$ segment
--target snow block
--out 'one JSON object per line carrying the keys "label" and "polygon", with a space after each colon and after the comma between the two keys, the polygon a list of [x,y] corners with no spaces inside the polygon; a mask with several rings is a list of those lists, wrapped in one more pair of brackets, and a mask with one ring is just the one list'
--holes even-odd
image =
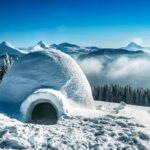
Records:
{"label": "snow block", "polygon": [[80,68],[72,58],[68,55],[61,52],[57,50],[50,49],[46,51],[35,52],[25,55],[15,62],[7,72],[0,85],[0,111],[6,113],[10,115],[17,114],[23,119],[28,120],[30,117],[27,111],[31,111],[31,106],[29,106],[33,104],[40,103],[43,98],[47,103],[47,101],[54,105],[59,115],[63,114],[69,111],[69,108],[63,108],[66,107],[71,107],[72,103],[73,102],[77,104],[86,108],[90,108],[90,109],[94,108],[92,94],[90,86],[85,76]]}

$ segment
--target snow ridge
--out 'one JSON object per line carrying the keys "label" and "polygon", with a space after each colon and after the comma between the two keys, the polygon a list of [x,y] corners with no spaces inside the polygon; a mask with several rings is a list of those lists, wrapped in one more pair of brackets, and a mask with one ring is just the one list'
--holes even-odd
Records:
{"label": "snow ridge", "polygon": [[15,47],[9,43],[4,41],[5,42],[0,43],[0,55],[2,56],[7,54],[9,55],[22,56],[20,55],[25,54],[25,52]]}

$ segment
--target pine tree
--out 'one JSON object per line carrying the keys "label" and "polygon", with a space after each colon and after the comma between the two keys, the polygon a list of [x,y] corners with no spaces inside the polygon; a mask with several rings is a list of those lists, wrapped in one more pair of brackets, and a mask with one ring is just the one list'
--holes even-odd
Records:
{"label": "pine tree", "polygon": [[3,60],[3,63],[0,69],[0,79],[1,81],[3,77],[6,72],[10,67],[11,66],[13,61],[12,62],[12,57],[10,57],[7,53]]}
{"label": "pine tree", "polygon": [[137,88],[133,88],[130,86],[129,85],[122,87],[118,85],[112,85],[114,84],[110,85],[96,86],[92,87],[93,95],[94,99],[99,100],[111,102],[119,102],[123,101],[129,104],[139,105],[146,106],[150,106],[150,91],[149,89]]}

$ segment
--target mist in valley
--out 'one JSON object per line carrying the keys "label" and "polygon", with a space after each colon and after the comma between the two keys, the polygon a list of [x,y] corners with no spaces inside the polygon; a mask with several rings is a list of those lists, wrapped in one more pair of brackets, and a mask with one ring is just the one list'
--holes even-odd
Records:
{"label": "mist in valley", "polygon": [[114,58],[109,57],[109,62],[107,57],[106,56],[93,58],[80,59],[76,59],[77,62],[80,66],[87,77],[89,81],[92,86],[96,86],[108,84],[115,84],[123,86],[129,85],[136,88],[150,88],[150,56],[149,54],[145,57],[138,57],[140,56],[135,57],[131,57],[127,55],[125,56],[121,56]]}

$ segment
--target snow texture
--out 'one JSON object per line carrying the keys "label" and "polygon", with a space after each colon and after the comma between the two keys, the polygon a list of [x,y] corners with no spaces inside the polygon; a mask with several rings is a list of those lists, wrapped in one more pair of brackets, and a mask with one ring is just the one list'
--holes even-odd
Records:
{"label": "snow texture", "polygon": [[[74,107],[73,103],[85,108],[90,108],[90,109],[94,108],[92,94],[90,86],[85,76],[80,68],[70,56],[59,51],[54,50],[50,49],[46,51],[35,52],[28,54],[24,56],[12,65],[12,66],[7,72],[1,83],[0,88],[0,108],[1,112],[9,114],[16,116],[16,115],[20,115],[20,107],[24,101],[28,100],[29,101],[34,101],[30,96],[35,94],[38,89],[45,89],[45,91],[42,91],[43,95],[53,95],[54,99],[58,97],[57,93],[60,92],[59,97],[63,103],[64,102],[69,101],[69,105]],[[68,100],[63,101],[64,97]],[[48,99],[50,98],[45,98]],[[62,109],[57,109],[60,110]]]}
{"label": "snow texture", "polygon": [[[96,112],[95,115],[99,114],[99,117],[86,117],[90,114],[84,117],[78,116],[68,116],[64,115],[60,117],[58,123],[55,125],[48,126],[46,125],[41,125],[29,124],[23,123],[0,114],[0,149],[41,149],[68,150],[117,150],[150,150],[150,124],[146,123],[150,116],[149,112],[145,111],[143,106],[143,110],[137,107],[133,108],[129,106],[122,103],[119,105],[110,103],[103,102],[97,105],[103,111]],[[141,116],[141,119],[136,118],[137,115]],[[146,117],[142,118],[142,113]],[[117,113],[113,110],[117,110],[118,109]],[[139,115],[139,110],[140,112],[141,115]]]}

